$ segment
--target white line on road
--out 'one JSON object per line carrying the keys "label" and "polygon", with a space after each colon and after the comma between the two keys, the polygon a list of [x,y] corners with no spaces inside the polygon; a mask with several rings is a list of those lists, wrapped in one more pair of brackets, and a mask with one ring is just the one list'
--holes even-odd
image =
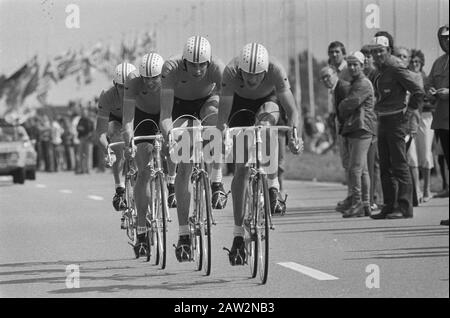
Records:
{"label": "white line on road", "polygon": [[58,191],[61,193],[68,194],[72,193],[72,190],[66,189],[62,189]]}
{"label": "white line on road", "polygon": [[339,279],[339,278],[312,268],[292,262],[283,262],[277,264],[296,271],[316,279],[319,280],[335,280]]}
{"label": "white line on road", "polygon": [[90,199],[99,201],[104,200],[104,198],[100,196],[90,195],[88,195],[88,199],[89,197]]}
{"label": "white line on road", "polygon": [[36,184],[35,186],[38,188],[46,188],[47,186],[43,184]]}

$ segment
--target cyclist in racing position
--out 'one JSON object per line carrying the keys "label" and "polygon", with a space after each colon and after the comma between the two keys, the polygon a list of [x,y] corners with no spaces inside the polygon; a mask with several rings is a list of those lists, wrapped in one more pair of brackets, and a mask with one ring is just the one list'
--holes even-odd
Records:
{"label": "cyclist in racing position", "polygon": [[[224,66],[221,61],[211,56],[211,45],[206,38],[199,36],[192,36],[187,41],[184,47],[182,56],[176,56],[166,61],[163,68],[162,78],[161,111],[161,128],[166,137],[172,128],[175,120],[184,115],[190,115],[200,119],[204,119],[204,125],[216,126],[220,91]],[[175,164],[168,158],[169,178],[168,176],[169,190],[175,191],[169,194],[169,206],[175,206],[174,198],[176,198],[177,211],[179,223],[179,240],[175,252],[178,261],[188,261],[190,257],[190,241],[188,220],[191,194],[189,188],[190,174],[193,166],[188,163],[179,163],[177,173]],[[221,170],[219,164],[214,164],[211,173],[212,205],[214,209],[221,209],[225,207],[226,201],[226,195],[223,187]],[[179,127],[179,120],[174,124]]]}
{"label": "cyclist in racing position", "polygon": [[[219,110],[217,127],[221,130],[225,129],[227,123],[231,118],[230,127],[243,126],[250,126],[256,124],[276,126],[280,118],[280,105],[287,114],[288,121],[287,125],[302,130],[299,126],[300,120],[295,100],[292,93],[286,72],[279,62],[269,55],[265,47],[257,43],[249,43],[243,47],[240,56],[235,57],[226,67],[223,74],[222,89]],[[229,258],[232,265],[243,265],[246,259],[245,252],[243,223],[244,219],[244,194],[246,190],[249,170],[244,163],[236,163],[233,180],[231,186],[235,226],[233,232],[234,238]],[[285,207],[279,206],[282,202],[279,192],[279,184],[277,174],[277,168],[273,173],[268,173],[268,182],[271,207],[271,214],[277,213]],[[299,154],[303,146],[301,139],[295,139],[292,130],[288,133],[289,149],[295,154]],[[278,155],[272,155],[269,163],[274,167],[278,167]],[[278,139],[274,138],[275,149],[270,149],[270,153],[278,154]],[[242,112],[237,116],[232,116],[242,109],[247,109],[255,113]]]}
{"label": "cyclist in racing position", "polygon": [[[139,74],[132,73],[129,75],[125,84],[125,90],[123,114],[123,130],[122,135],[126,146],[124,155],[128,158],[135,155],[135,161],[137,166],[138,172],[137,178],[134,190],[137,214],[137,242],[134,247],[136,257],[145,256],[149,248],[146,238],[147,229],[146,226],[146,215],[149,204],[149,192],[148,187],[150,175],[150,171],[145,169],[149,162],[153,151],[153,147],[152,143],[145,141],[135,141],[136,149],[130,148],[132,137],[147,135],[155,135],[158,131],[158,127],[160,116],[161,72],[164,62],[163,58],[156,53],[152,52],[143,56],[139,65]],[[145,121],[146,119],[155,121],[155,124],[150,121]]]}
{"label": "cyclist in racing position", "polygon": [[[124,88],[124,84],[127,77],[130,73],[136,70],[135,66],[129,63],[122,63],[116,66],[113,82],[113,86],[108,89],[103,90],[99,98],[97,115],[96,134],[98,143],[105,155],[105,164],[112,167],[115,184],[115,193],[113,199],[113,206],[117,212],[126,207],[125,198],[125,187],[124,182],[120,180],[120,175],[123,168],[123,147],[119,146],[114,149],[114,154],[116,158],[113,163],[109,162],[109,157],[107,153],[107,147],[109,142],[117,142],[121,140],[120,131],[122,127],[122,119]],[[123,216],[122,221],[121,228],[123,228]]]}

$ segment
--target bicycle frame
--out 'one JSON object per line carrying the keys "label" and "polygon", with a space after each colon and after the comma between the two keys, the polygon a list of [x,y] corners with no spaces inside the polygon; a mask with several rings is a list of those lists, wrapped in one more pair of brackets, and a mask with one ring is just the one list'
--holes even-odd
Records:
{"label": "bicycle frame", "polygon": [[[211,199],[209,178],[204,159],[202,149],[203,140],[201,136],[201,132],[209,127],[200,125],[193,127],[181,127],[172,129],[169,138],[169,144],[174,144],[173,139],[173,135],[179,131],[183,132],[188,131],[192,131],[194,136],[193,157],[193,164],[191,176],[191,182],[193,186],[193,203],[194,209],[193,213],[189,218],[189,224],[191,231],[191,246],[194,253],[191,253],[191,257],[190,261],[196,261],[197,269],[199,271],[203,269],[207,277],[210,273],[211,269],[211,226],[216,224],[212,215]],[[204,216],[204,209],[206,214]]]}
{"label": "bicycle frame", "polygon": [[[267,130],[275,130],[280,131],[293,129],[287,126],[260,126],[253,126],[226,128],[225,134],[226,138],[230,138],[231,132],[236,131],[253,130],[253,146],[251,150],[255,152],[255,163],[249,162],[246,164],[250,171],[247,190],[245,194],[245,204],[244,227],[248,233],[246,241],[247,256],[250,256],[250,267],[252,279],[257,276],[257,268],[259,267],[261,282],[265,284],[268,276],[269,242],[269,229],[274,230],[268,195],[267,174],[262,164],[262,152],[263,144],[262,131]],[[224,143],[228,145],[233,144],[226,140]],[[260,210],[264,207],[263,211]]]}

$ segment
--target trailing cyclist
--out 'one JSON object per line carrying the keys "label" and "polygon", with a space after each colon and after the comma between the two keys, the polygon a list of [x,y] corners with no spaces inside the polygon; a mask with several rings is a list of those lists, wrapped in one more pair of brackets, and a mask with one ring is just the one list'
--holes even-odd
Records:
{"label": "trailing cyclist", "polygon": [[[249,43],[243,47],[240,55],[232,59],[230,63],[226,66],[223,75],[222,88],[217,125],[218,129],[223,130],[228,122],[230,127],[249,126],[256,124],[276,126],[280,119],[280,105],[287,114],[287,126],[298,127],[300,120],[295,100],[291,91],[287,75],[281,64],[269,55],[265,47],[257,43]],[[233,180],[231,186],[235,226],[233,231],[234,239],[229,258],[232,265],[244,265],[246,258],[245,252],[243,223],[244,217],[244,194],[246,190],[249,171],[245,164],[236,162]],[[285,207],[279,193],[279,184],[276,171],[268,176],[268,181],[271,210],[272,214],[281,212]],[[302,146],[302,141],[294,138],[292,130],[288,135],[289,147],[291,151],[296,154],[300,153]],[[278,139],[274,138],[275,148],[269,150],[272,154],[270,164],[278,168]],[[243,109],[251,111],[242,112],[237,116],[232,116]]]}
{"label": "trailing cyclist", "polygon": [[125,90],[123,114],[123,131],[122,135],[126,146],[125,156],[129,158],[135,154],[135,160],[138,170],[138,174],[134,190],[137,214],[137,242],[134,247],[136,257],[145,256],[149,248],[146,237],[147,230],[146,217],[150,199],[148,189],[150,175],[150,171],[144,168],[148,165],[153,149],[152,143],[145,141],[135,141],[136,149],[130,148],[131,140],[135,136],[152,135],[158,133],[158,125],[160,118],[160,109],[161,73],[164,62],[163,58],[155,52],[144,54],[139,65],[139,74],[133,73],[129,75],[125,84]]}
{"label": "trailing cyclist", "polygon": [[[204,121],[204,125],[216,125],[220,92],[224,65],[219,59],[211,57],[211,44],[206,38],[199,36],[192,36],[186,42],[181,56],[176,56],[166,61],[163,68],[161,101],[162,105],[161,118],[161,126],[164,137],[168,135],[173,126],[179,126],[186,123],[188,119],[183,119],[182,123],[177,119],[182,116],[193,116]],[[191,194],[189,186],[192,164],[186,163],[180,163],[176,172],[176,165],[168,158],[169,207],[177,206],[177,211],[179,223],[179,239],[176,250],[177,261],[186,261],[190,259],[190,244],[188,220]],[[223,186],[220,165],[216,164],[212,168],[211,176],[212,202],[213,208],[224,209],[226,202],[226,196]]]}
{"label": "trailing cyclist", "polygon": [[[109,157],[107,153],[107,147],[109,142],[117,142],[121,140],[122,116],[123,108],[124,84],[127,77],[130,73],[136,70],[135,66],[129,63],[122,63],[116,66],[113,82],[113,86],[108,89],[103,90],[99,98],[97,116],[96,133],[99,145],[103,151],[105,156],[105,164],[112,167],[115,184],[115,193],[113,199],[113,206],[116,212],[126,208],[125,195],[125,186],[123,181],[121,181],[120,175],[123,168],[123,147],[119,146],[114,149],[114,154],[116,159],[113,163],[109,162]],[[123,228],[123,217],[121,227]]]}

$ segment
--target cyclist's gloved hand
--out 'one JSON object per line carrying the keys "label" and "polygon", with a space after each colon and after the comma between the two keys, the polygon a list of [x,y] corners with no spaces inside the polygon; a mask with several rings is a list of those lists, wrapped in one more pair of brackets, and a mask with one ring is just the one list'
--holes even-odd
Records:
{"label": "cyclist's gloved hand", "polygon": [[297,155],[302,153],[303,151],[303,142],[302,138],[298,138],[298,137],[293,131],[289,131],[288,136],[288,144],[289,148],[292,153]]}
{"label": "cyclist's gloved hand", "polygon": [[110,152],[109,155],[105,155],[104,159],[104,163],[107,168],[111,168],[114,163],[115,163],[116,159],[116,154],[115,156],[114,152]]}
{"label": "cyclist's gloved hand", "polygon": [[125,151],[124,152],[125,158],[129,159],[133,159],[135,157],[136,153],[136,146],[127,146],[129,147],[125,147]]}

